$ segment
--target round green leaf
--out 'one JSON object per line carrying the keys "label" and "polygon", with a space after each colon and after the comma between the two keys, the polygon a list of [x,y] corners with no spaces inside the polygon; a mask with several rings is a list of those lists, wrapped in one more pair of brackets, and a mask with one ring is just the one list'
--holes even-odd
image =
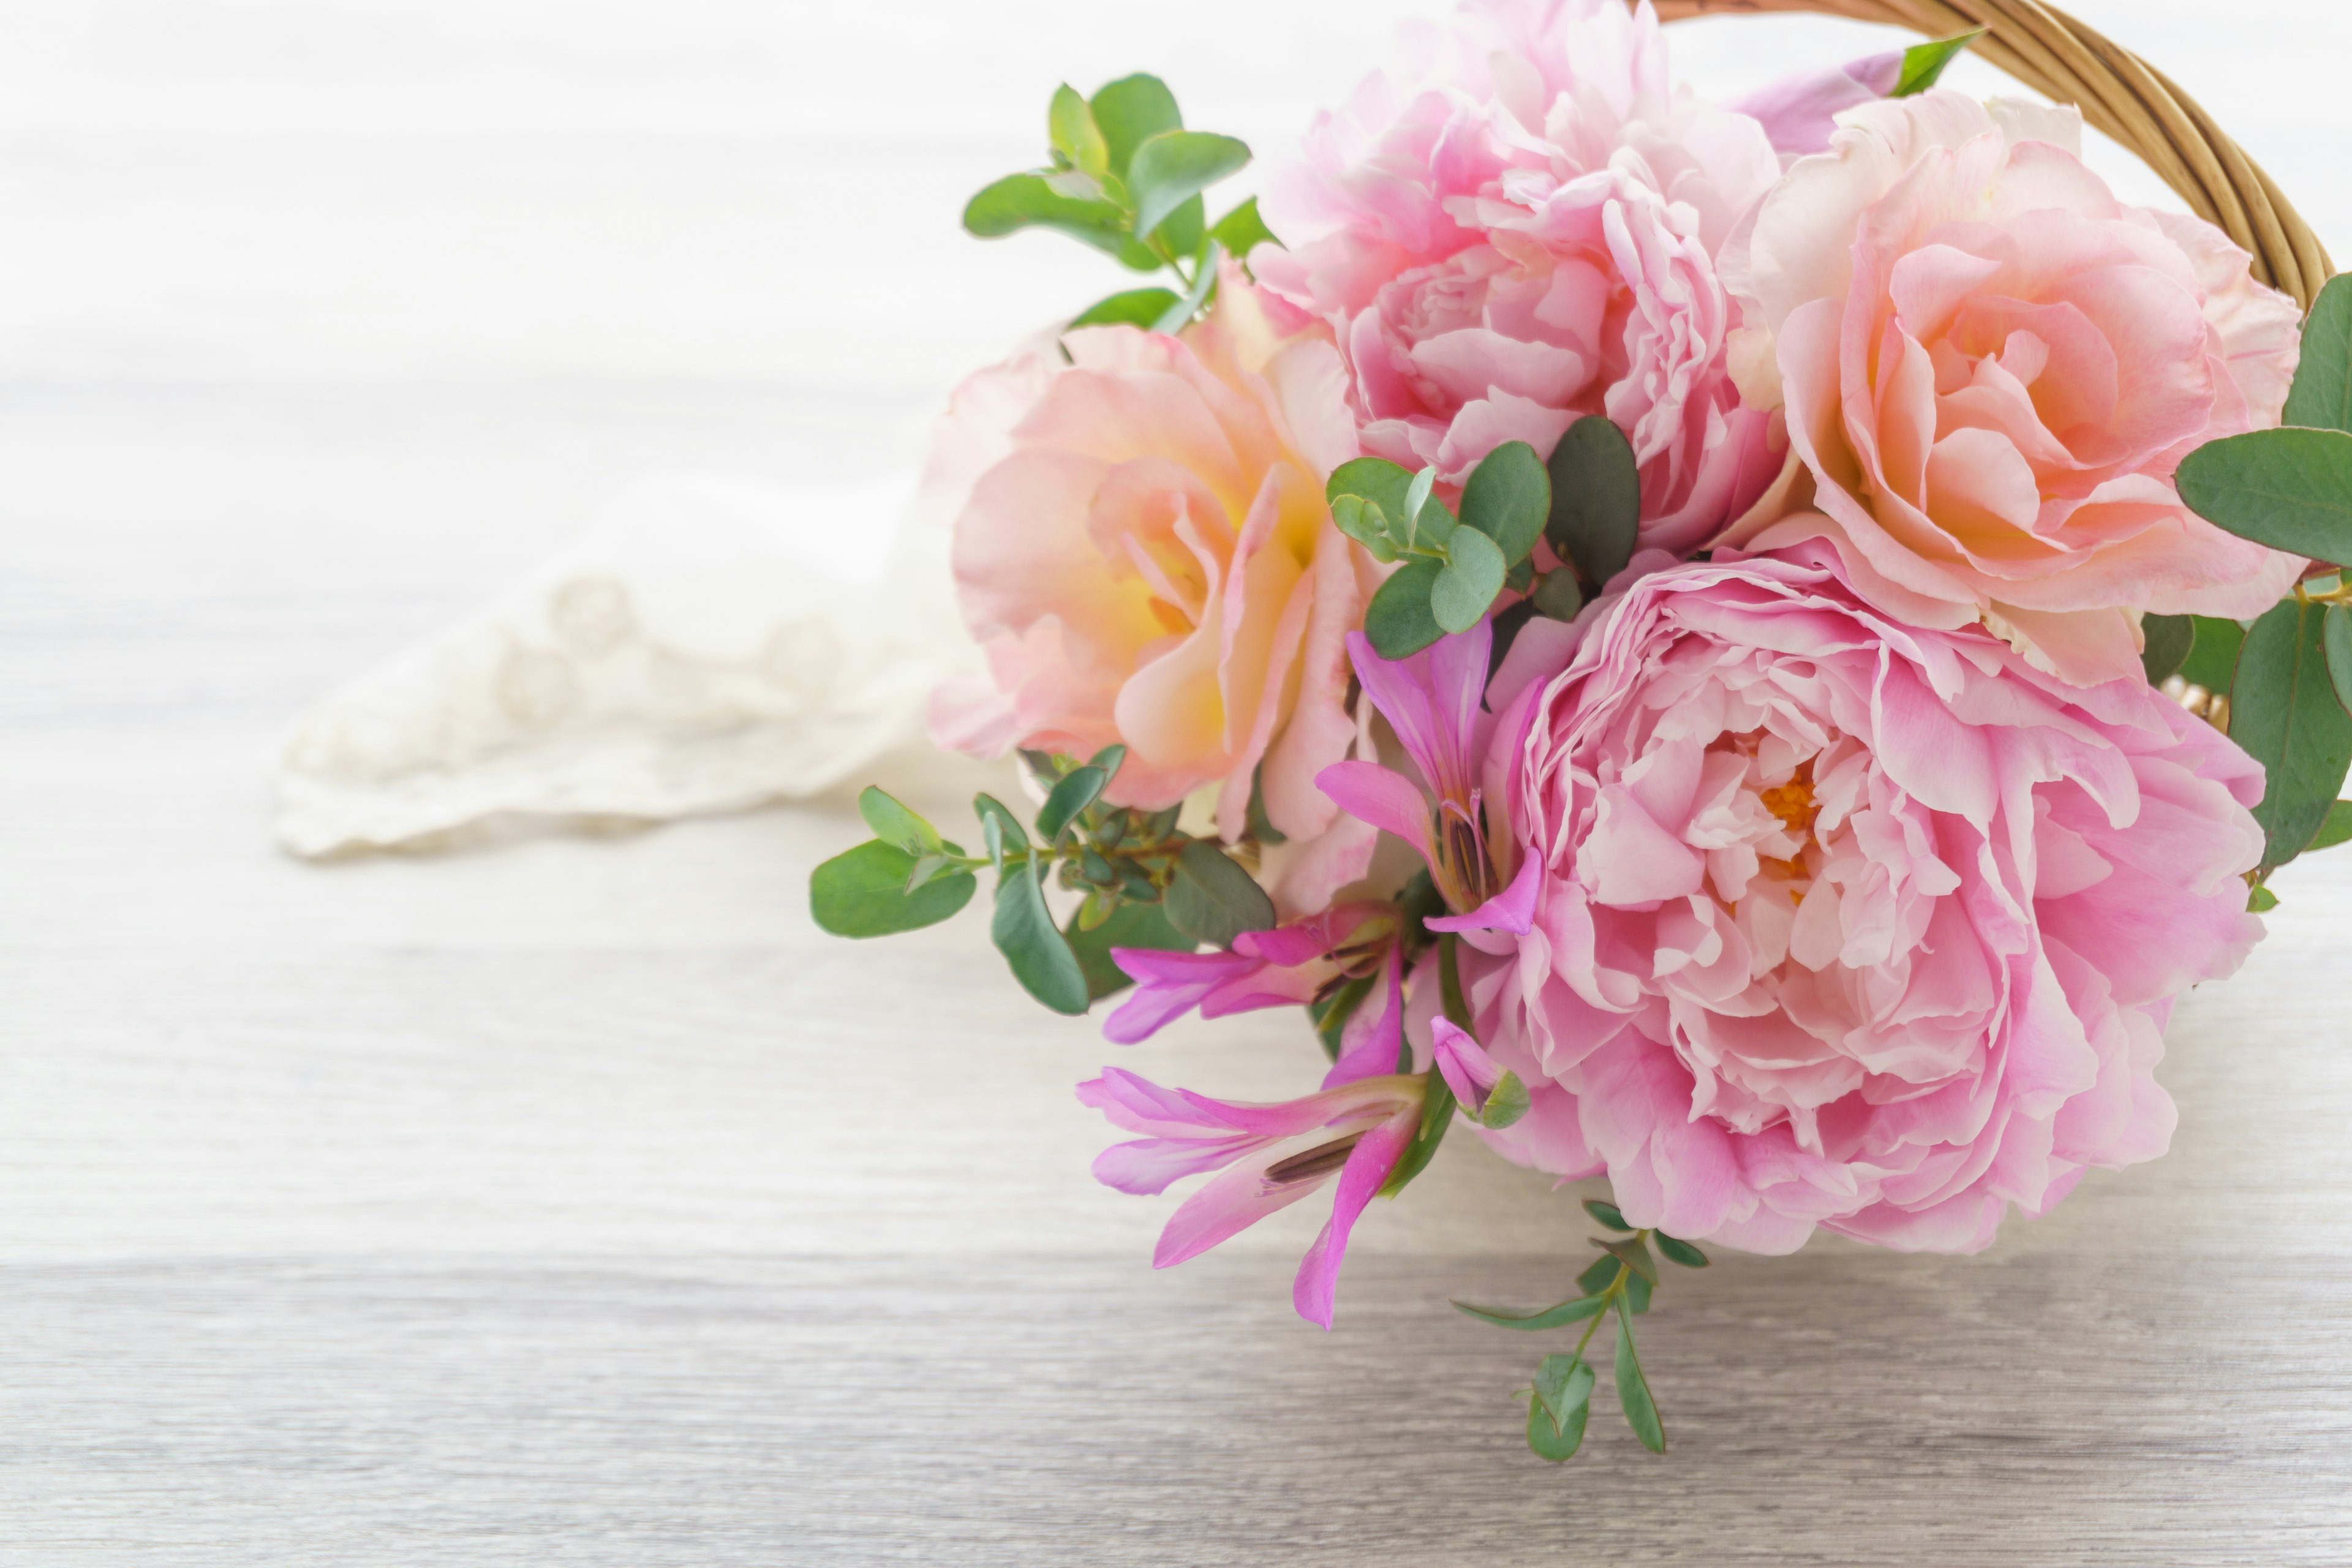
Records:
{"label": "round green leaf", "polygon": [[1142,72],[1107,84],[1095,94],[1088,106],[1106,144],[1109,173],[1124,181],[1136,148],[1151,137],[1181,127],[1181,117],[1174,96],[1160,79]]}
{"label": "round green leaf", "polygon": [[1209,186],[1239,171],[1250,162],[1250,149],[1237,139],[1210,132],[1171,130],[1154,135],[1136,147],[1128,166],[1126,184],[1135,205],[1134,233],[1147,237],[1181,206]]}
{"label": "round green leaf", "polygon": [[868,786],[859,794],[858,807],[862,818],[881,841],[896,846],[916,858],[940,852],[942,842],[931,824],[877,786]]}
{"label": "round green leaf", "polygon": [[910,895],[906,889],[918,858],[894,845],[874,839],[820,864],[810,876],[810,908],[815,924],[835,936],[867,938],[919,929],[950,919],[970,901],[978,885],[970,872],[959,870],[933,878]]}
{"label": "round green leaf", "polygon": [[[1556,1463],[1570,1459],[1580,1447],[1589,1421],[1591,1395],[1596,1381],[1593,1370],[1578,1357],[1549,1355],[1538,1372],[1534,1397],[1530,1399],[1527,1436],[1529,1447],[1538,1458]],[[1553,1363],[1565,1361],[1573,1363],[1570,1367],[1553,1371]]]}
{"label": "round green leaf", "polygon": [[2288,426],[2352,431],[2352,276],[2338,275],[2324,287],[2303,324],[2298,365],[2280,423]]}
{"label": "round green leaf", "polygon": [[1480,1124],[1491,1130],[1507,1129],[1520,1121],[1531,1108],[1531,1096],[1525,1084],[1515,1072],[1506,1069],[1487,1098],[1478,1115]]}
{"label": "round green leaf", "polygon": [[1195,839],[1184,847],[1162,901],[1170,922],[1181,933],[1221,948],[1231,948],[1234,938],[1244,931],[1268,930],[1276,923],[1274,904],[1263,887],[1212,840]]}
{"label": "round green leaf", "polygon": [[2209,692],[2226,693],[2231,686],[2245,629],[2235,621],[2217,617],[2191,616],[2193,637],[2190,651],[2179,672],[2189,684],[2203,687]]}
{"label": "round green leaf", "polygon": [[1036,874],[1027,863],[1003,867],[997,883],[991,937],[1018,981],[1032,996],[1055,1012],[1073,1016],[1085,1013],[1090,1000],[1088,984],[1076,955],[1052,919]]}
{"label": "round green leaf", "polygon": [[1547,573],[1535,584],[1532,600],[1535,610],[1548,618],[1561,621],[1573,621],[1583,606],[1582,594],[1574,569],[1562,568]]}
{"label": "round green leaf", "polygon": [[2352,434],[2342,430],[2281,427],[2254,431],[2210,442],[2191,452],[2176,471],[2175,484],[2183,500],[2200,515],[2238,536],[2314,560],[2338,563],[2352,560]]}
{"label": "round green leaf", "polygon": [[1641,508],[1639,472],[1631,444],[1621,429],[1604,416],[1591,415],[1570,425],[1548,461],[1551,504],[1545,532],[1556,554],[1575,565],[1585,580],[1600,587],[1625,567],[1635,547]]}
{"label": "round green leaf", "polygon": [[1431,586],[1431,611],[1438,626],[1450,634],[1467,631],[1484,618],[1503,586],[1509,567],[1500,549],[1482,531],[1467,527],[1457,530],[1449,542],[1450,560]]}
{"label": "round green leaf", "polygon": [[1063,162],[1098,180],[1108,171],[1108,149],[1086,100],[1066,83],[1056,89],[1049,108],[1049,140],[1054,150]]}
{"label": "round green leaf", "polygon": [[1444,567],[1435,561],[1413,560],[1402,566],[1382,583],[1367,607],[1365,628],[1367,637],[1384,659],[1402,659],[1429,647],[1445,634],[1433,616],[1431,604],[1433,588]]}
{"label": "round green leaf", "polygon": [[2287,600],[2264,614],[2246,635],[2230,691],[2230,736],[2266,768],[2266,794],[2252,814],[2265,833],[2263,872],[2293,859],[2315,837],[2337,798],[2352,762],[2352,716],[2339,700],[2329,669],[2326,618],[2342,613],[2305,601]]}
{"label": "round green leaf", "polygon": [[2325,619],[2323,636],[2326,661],[2333,687],[2342,705],[2352,710],[2352,610],[2341,605],[2330,606]]}
{"label": "round green leaf", "polygon": [[1113,294],[1095,303],[1070,321],[1066,330],[1099,325],[1126,324],[1150,329],[1181,301],[1175,291],[1163,288],[1147,288]]}
{"label": "round green leaf", "polygon": [[1513,440],[1496,448],[1475,468],[1465,482],[1460,500],[1460,523],[1487,536],[1496,544],[1507,563],[1516,563],[1527,557],[1543,532],[1550,510],[1550,482],[1545,465],[1528,443]]}
{"label": "round green leaf", "polygon": [[2195,631],[2192,616],[2148,615],[2143,617],[2142,626],[2144,640],[2142,661],[2149,684],[2159,685],[2178,671],[2186,661],[2193,645]]}

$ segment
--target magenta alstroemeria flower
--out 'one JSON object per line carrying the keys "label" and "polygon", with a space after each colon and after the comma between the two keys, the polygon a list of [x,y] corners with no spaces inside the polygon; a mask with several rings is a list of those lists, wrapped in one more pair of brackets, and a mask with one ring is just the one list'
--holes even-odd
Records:
{"label": "magenta alstroemeria flower", "polygon": [[1457,1100],[1475,1120],[1483,1112],[1489,1094],[1502,1079],[1505,1070],[1473,1037],[1442,1015],[1432,1020],[1433,1053],[1435,1066]]}
{"label": "magenta alstroemeria flower", "polygon": [[1186,1261],[1338,1178],[1332,1216],[1304,1258],[1295,1283],[1293,1301],[1299,1315],[1328,1329],[1331,1326],[1337,1279],[1352,1226],[1400,1162],[1419,1127],[1426,1079],[1391,1075],[1364,1078],[1291,1101],[1271,1104],[1220,1101],[1191,1091],[1166,1089],[1118,1068],[1106,1068],[1100,1077],[1077,1086],[1080,1101],[1102,1111],[1117,1126],[1146,1136],[1106,1150],[1092,1167],[1097,1179],[1124,1193],[1156,1195],[1180,1178],[1214,1171],[1222,1173],[1185,1199],[1162,1230],[1152,1261],[1157,1268]]}
{"label": "magenta alstroemeria flower", "polygon": [[1119,1044],[1139,1043],[1176,1018],[1197,1008],[1203,1018],[1311,1001],[1336,980],[1370,973],[1394,943],[1400,924],[1393,904],[1370,900],[1340,905],[1312,917],[1267,931],[1241,933],[1230,952],[1182,952],[1151,949],[1113,948],[1110,956],[1139,986],[1105,1022],[1104,1037]]}
{"label": "magenta alstroemeria flower", "polygon": [[1491,623],[1483,620],[1468,631],[1443,637],[1429,648],[1400,661],[1382,658],[1360,633],[1349,634],[1349,652],[1366,695],[1390,724],[1419,773],[1422,784],[1376,763],[1348,760],[1322,770],[1317,785],[1349,814],[1405,841],[1427,862],[1438,892],[1456,918],[1429,922],[1437,931],[1494,926],[1524,933],[1532,912],[1535,886],[1531,858],[1515,882],[1508,876],[1513,837],[1501,818],[1501,800],[1490,798],[1480,774],[1496,720],[1482,709],[1492,641]]}

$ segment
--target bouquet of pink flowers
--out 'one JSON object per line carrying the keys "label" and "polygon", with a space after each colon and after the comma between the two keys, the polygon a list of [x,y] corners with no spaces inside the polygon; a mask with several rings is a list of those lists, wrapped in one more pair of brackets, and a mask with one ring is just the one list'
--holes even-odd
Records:
{"label": "bouquet of pink flowers", "polygon": [[2351,833],[2352,591],[2327,563],[2352,560],[2352,293],[2327,289],[2309,320],[2211,223],[2124,205],[2082,161],[2074,110],[1970,99],[1933,83],[1967,37],[1853,62],[1721,106],[1673,83],[1658,17],[1618,0],[1470,0],[1451,26],[1409,37],[1410,73],[1372,77],[1251,200],[1210,221],[1202,194],[1249,161],[1240,142],[1184,127],[1170,90],[1148,75],[1053,97],[1048,164],[989,185],[964,214],[974,235],[1055,228],[1168,283],[1112,293],[1034,353],[973,376],[952,398],[928,482],[951,515],[959,600],[989,673],[936,696],[940,745],[1025,759],[1038,798],[1024,812],[982,795],[973,851],[877,789],[860,801],[876,837],[817,868],[811,902],[827,931],[866,938],[949,919],[993,877],[992,936],[1023,988],[1065,1015],[1120,994],[1104,1033],[1130,1045],[1181,1016],[1297,1006],[1324,1053],[1314,1091],[1280,1104],[1231,1102],[1108,1066],[1076,1093],[1123,1133],[1095,1174],[1139,1195],[1205,1176],[1168,1219],[1154,1263],[1181,1263],[1284,1205],[1328,1192],[1331,1216],[1296,1276],[1297,1311],[1328,1327],[1348,1238],[1374,1196],[1399,1194],[1456,1125],[1515,1163],[1612,1189],[1584,1206],[1607,1233],[1569,1300],[1534,1312],[1462,1309],[1509,1329],[1580,1333],[1533,1378],[1526,1433],[1549,1460],[1578,1449],[1596,1379],[1593,1335],[1613,1317],[1616,1397],[1643,1444],[1665,1446],[1633,1334],[1667,1264],[1706,1267],[1701,1244],[1788,1254],[1819,1227],[1897,1249],[1981,1249],[2011,1210],[2042,1215],[2083,1175],[2162,1154],[2176,1114],[2155,1073],[2174,998],[2235,970],[2262,935],[2271,871]]}

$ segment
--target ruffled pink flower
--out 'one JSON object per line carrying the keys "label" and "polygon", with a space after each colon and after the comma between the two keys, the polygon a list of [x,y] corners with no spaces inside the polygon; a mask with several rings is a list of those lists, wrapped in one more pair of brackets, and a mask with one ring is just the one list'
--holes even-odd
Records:
{"label": "ruffled pink flower", "polygon": [[2188,985],[2231,973],[2263,933],[2240,878],[2260,856],[2261,767],[2137,677],[2083,689],[2042,673],[1982,630],[1907,627],[1866,605],[1827,545],[1811,541],[1773,556],[1677,565],[1634,583],[1555,679],[1528,685],[1498,724],[1519,844],[1545,868],[1528,931],[1465,931],[1481,954],[1466,981],[1480,1038],[1531,1088],[1533,1110],[1507,1133],[1481,1134],[1516,1159],[1569,1177],[1605,1173],[1632,1222],[1768,1253],[1794,1250],[1816,1226],[1898,1248],[1968,1251],[1988,1245],[2008,1205],[2041,1215],[2091,1166],[2121,1167],[2165,1151],[2175,1111],[2153,1074],[2172,1000]]}
{"label": "ruffled pink flower", "polygon": [[1849,110],[1826,154],[1800,161],[1724,255],[1724,272],[1744,301],[1746,330],[1735,351],[1751,403],[1785,402],[1790,444],[1812,479],[1814,508],[1751,538],[1759,550],[1817,534],[1832,542],[1857,588],[1902,620],[1947,629],[1982,619],[2043,668],[2087,684],[2136,672],[2140,611],[2252,617],[2290,588],[2302,563],[2224,532],[2187,510],[2170,482],[2179,460],[2205,440],[2276,423],[2297,360],[2297,311],[2290,300],[2252,280],[2247,255],[2200,219],[2124,206],[2079,159],[2079,115],[2019,104],[1985,105],[1944,89]]}
{"label": "ruffled pink flower", "polygon": [[1101,1077],[1077,1086],[1079,1099],[1123,1129],[1146,1135],[1107,1150],[1093,1165],[1097,1179],[1124,1193],[1156,1195],[1184,1176],[1222,1172],[1182,1202],[1163,1230],[1153,1258],[1156,1268],[1184,1262],[1339,1178],[1331,1217],[1306,1255],[1294,1285],[1294,1303],[1299,1315],[1328,1329],[1332,1323],[1337,1279],[1353,1225],[1412,1143],[1421,1118],[1425,1079],[1388,1074],[1360,1078],[1296,1100],[1272,1105],[1222,1101],[1186,1090],[1163,1089],[1130,1072],[1106,1067]]}
{"label": "ruffled pink flower", "polygon": [[1270,176],[1261,210],[1289,249],[1261,246],[1250,264],[1267,287],[1331,326],[1346,359],[1364,450],[1456,485],[1496,446],[1522,439],[1547,455],[1574,418],[1603,413],[1629,434],[1642,468],[1643,542],[1685,552],[1740,514],[1781,466],[1766,413],[1741,409],[1724,353],[1734,314],[1711,259],[1741,215],[1780,174],[1774,149],[1754,119],[1702,104],[1669,85],[1662,32],[1646,2],[1634,13],[1618,0],[1472,0],[1449,31],[1406,36],[1413,74],[1370,78],[1344,112],[1317,121],[1298,163]]}
{"label": "ruffled pink flower", "polygon": [[[1129,754],[1107,794],[1113,804],[1163,808],[1205,784],[1223,783],[1219,830],[1238,837],[1261,767],[1266,816],[1292,840],[1315,840],[1335,818],[1312,777],[1350,748],[1356,729],[1344,705],[1349,677],[1342,641],[1378,577],[1370,560],[1333,528],[1323,500],[1327,474],[1357,452],[1338,353],[1317,337],[1284,337],[1245,279],[1229,270],[1214,316],[1180,339],[1119,327],[1078,330],[1063,338],[1072,363],[1057,369],[1033,357],[983,374],[960,391],[940,438],[935,475],[979,468],[956,511],[952,559],[961,609],[987,656],[992,679],[945,688],[932,702],[933,736],[942,744],[989,756],[1016,745],[1083,755],[1118,742]],[[1348,879],[1352,862],[1313,868],[1330,886]]]}

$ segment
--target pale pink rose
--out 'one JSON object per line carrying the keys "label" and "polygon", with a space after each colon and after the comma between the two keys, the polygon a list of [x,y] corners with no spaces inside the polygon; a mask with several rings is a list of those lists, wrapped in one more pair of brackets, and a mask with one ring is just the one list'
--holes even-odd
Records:
{"label": "pale pink rose", "polygon": [[[940,743],[987,756],[1014,745],[1085,755],[1117,742],[1130,750],[1108,795],[1115,804],[1164,808],[1204,784],[1221,783],[1220,830],[1237,837],[1261,764],[1266,816],[1290,838],[1317,840],[1337,815],[1312,780],[1354,743],[1345,645],[1379,569],[1330,524],[1323,493],[1329,469],[1358,453],[1337,352],[1318,336],[1281,338],[1236,270],[1228,272],[1215,316],[1181,339],[1118,326],[1066,333],[1067,365],[1029,357],[978,377],[960,390],[936,446],[935,477],[983,464],[956,509],[952,558],[960,605],[988,660],[991,680],[954,684],[934,696],[931,730]],[[1337,884],[1360,873],[1370,836],[1358,833],[1321,879]],[[1321,885],[1285,905],[1320,908]]]}
{"label": "pale pink rose", "polygon": [[2084,688],[2041,672],[1982,628],[1916,629],[1874,610],[1846,583],[1835,551],[1811,540],[1776,555],[1675,565],[1638,581],[1592,625],[1563,670],[1505,703],[1495,744],[1519,852],[1542,862],[1532,919],[1463,931],[1480,954],[1466,977],[1478,1037],[1532,1089],[1532,1112],[1488,1141],[1511,1158],[1567,1177],[1603,1174],[1633,1223],[1763,1252],[1793,1251],[1816,1226],[1902,1249],[1970,1250],[1988,1245],[2009,1205],[2039,1215],[2092,1166],[2120,1167],[2163,1152],[2176,1116],[2153,1074],[2172,1000],[2188,985],[2229,974],[2263,934],[2240,876],[2259,858],[2260,765],[2136,676]]}
{"label": "pale pink rose", "polygon": [[1548,455],[1574,418],[1603,413],[1629,434],[1642,470],[1643,543],[1682,552],[1696,546],[1745,510],[1781,465],[1769,416],[1740,407],[1725,357],[1735,313],[1712,264],[1715,251],[1780,174],[1773,145],[1754,119],[1702,104],[1670,85],[1661,29],[1646,3],[1635,13],[1619,0],[1495,0],[1466,5],[1451,29],[1407,35],[1411,73],[1370,78],[1343,112],[1318,120],[1297,164],[1273,174],[1260,208],[1288,249],[1260,246],[1250,264],[1268,288],[1330,324],[1347,361],[1365,451],[1456,484],[1494,447],[1519,439]]}
{"label": "pale pink rose", "polygon": [[2202,441],[2276,423],[2297,359],[2297,310],[2289,300],[2252,281],[2246,255],[2201,220],[2124,206],[2079,159],[2079,118],[2074,111],[1994,104],[1940,90],[1846,110],[1827,153],[1799,161],[1722,258],[1748,327],[1736,353],[1751,402],[1785,401],[1790,443],[1812,478],[1816,510],[1753,537],[1759,549],[1815,533],[1832,539],[1862,591],[1906,621],[1948,628],[1983,619],[2041,667],[2088,683],[2135,671],[2139,611],[2256,616],[2292,584],[2301,563],[2226,533],[2187,510],[2170,482],[2179,461]]}

